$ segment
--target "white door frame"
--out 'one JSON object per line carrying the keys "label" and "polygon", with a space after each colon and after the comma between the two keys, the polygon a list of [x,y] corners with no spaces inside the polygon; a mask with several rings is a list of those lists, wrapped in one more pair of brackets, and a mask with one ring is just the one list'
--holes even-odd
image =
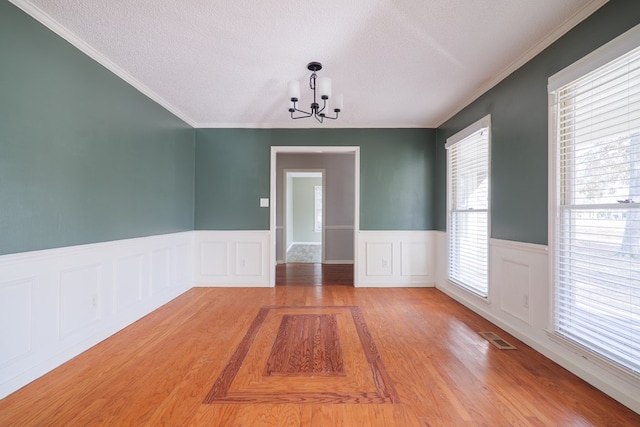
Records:
{"label": "white door frame", "polygon": [[271,146],[270,178],[270,242],[269,285],[275,288],[276,253],[276,235],[277,231],[276,226],[276,166],[277,154],[282,153],[318,154],[333,153],[355,153],[354,157],[355,161],[354,170],[355,175],[354,180],[355,185],[354,196],[354,287],[358,287],[357,263],[358,259],[359,212],[360,164],[360,147],[356,146]]}
{"label": "white door frame", "polygon": [[[282,221],[282,226],[283,230],[282,234],[283,246],[283,260],[286,264],[288,227],[292,224],[288,224],[287,219],[287,214],[288,204],[293,200],[290,200],[287,194],[288,180],[288,174],[305,173],[311,173],[320,174],[322,189],[322,214],[321,237],[321,263],[325,263],[325,222],[326,206],[325,199],[326,177],[326,169],[284,169],[282,192],[283,208],[284,209]],[[278,255],[276,252],[276,261]]]}

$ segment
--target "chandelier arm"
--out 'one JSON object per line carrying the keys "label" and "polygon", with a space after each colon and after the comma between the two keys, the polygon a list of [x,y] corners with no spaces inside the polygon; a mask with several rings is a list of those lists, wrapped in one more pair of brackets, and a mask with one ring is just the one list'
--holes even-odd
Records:
{"label": "chandelier arm", "polygon": [[312,113],[308,113],[304,111],[295,109],[297,110],[296,111],[304,113],[305,115],[294,117],[294,112],[291,112],[291,118],[294,119],[298,119],[311,117],[313,115]]}
{"label": "chandelier arm", "polygon": [[327,106],[327,99],[323,98],[323,104],[322,108],[318,110],[318,114],[322,113],[326,108]]}
{"label": "chandelier arm", "polygon": [[325,115],[323,116],[325,119],[329,119],[336,120],[338,118],[338,114],[340,113],[336,112],[335,113],[335,117],[333,117]]}
{"label": "chandelier arm", "polygon": [[[288,109],[291,114],[291,118],[294,119],[307,118],[312,116],[313,114],[313,108],[311,113],[300,109],[297,106],[297,100],[296,98],[292,98],[292,106]],[[303,114],[302,116],[294,117],[294,112],[298,112]]]}

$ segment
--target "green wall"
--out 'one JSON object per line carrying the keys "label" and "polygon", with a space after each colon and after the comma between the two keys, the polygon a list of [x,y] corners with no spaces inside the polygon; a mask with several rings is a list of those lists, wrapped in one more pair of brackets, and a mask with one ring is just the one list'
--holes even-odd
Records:
{"label": "green wall", "polygon": [[491,233],[494,238],[532,243],[547,244],[547,199],[548,117],[547,84],[549,77],[634,26],[640,23],[640,0],[612,0],[537,56],[437,129],[435,208],[435,229],[446,230],[446,155],[444,147],[447,138],[490,113],[492,120],[491,163]]}
{"label": "green wall", "polygon": [[547,244],[547,78],[640,22],[640,2],[633,0],[612,0],[548,48],[436,130],[430,129],[193,129],[8,2],[0,3],[0,254],[11,253],[197,229],[236,230],[268,230],[270,210],[258,207],[258,199],[269,196],[270,146],[359,146],[361,150],[360,179],[360,228],[364,230],[446,230],[446,159],[444,147],[447,138],[485,115],[492,114],[492,238]]}
{"label": "green wall", "polygon": [[8,2],[2,1],[0,5],[0,254],[4,254],[181,231],[193,229],[195,131],[183,122]]}
{"label": "green wall", "polygon": [[365,230],[431,230],[434,225],[432,211],[435,151],[434,146],[435,131],[431,129],[196,129],[196,195],[195,228],[218,230],[269,230],[269,209],[259,207],[259,198],[269,197],[270,182],[270,146],[360,146],[360,229]]}

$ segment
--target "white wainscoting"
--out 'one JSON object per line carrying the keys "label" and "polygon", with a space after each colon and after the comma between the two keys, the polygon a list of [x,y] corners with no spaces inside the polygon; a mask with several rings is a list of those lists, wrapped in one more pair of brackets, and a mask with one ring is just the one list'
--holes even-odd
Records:
{"label": "white wainscoting", "polygon": [[435,285],[434,260],[435,262],[434,245],[435,232],[431,231],[360,231],[358,237],[357,281],[358,287],[431,287]]}
{"label": "white wainscoting", "polygon": [[532,347],[541,353],[632,409],[640,413],[640,383],[604,365],[598,360],[577,348],[564,345],[551,337],[549,333],[552,302],[552,289],[549,272],[549,256],[547,246],[494,239],[490,240],[489,263],[489,296],[487,300],[478,297],[449,282],[447,278],[447,232],[435,232],[436,287]]}
{"label": "white wainscoting", "polygon": [[193,280],[192,232],[185,232],[61,248],[0,256],[0,399],[101,341],[191,288]]}
{"label": "white wainscoting", "polygon": [[196,263],[195,268],[195,286],[238,287],[242,286],[257,287],[270,287],[270,272],[268,267],[270,258],[270,231],[222,231],[196,230],[194,234]]}

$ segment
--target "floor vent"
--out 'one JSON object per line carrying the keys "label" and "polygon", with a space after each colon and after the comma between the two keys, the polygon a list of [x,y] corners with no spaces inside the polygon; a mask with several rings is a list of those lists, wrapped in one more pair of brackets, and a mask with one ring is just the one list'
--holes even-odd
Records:
{"label": "floor vent", "polygon": [[479,332],[479,336],[480,335],[488,341],[500,349],[505,350],[516,349],[516,347],[507,342],[494,333],[492,332]]}

